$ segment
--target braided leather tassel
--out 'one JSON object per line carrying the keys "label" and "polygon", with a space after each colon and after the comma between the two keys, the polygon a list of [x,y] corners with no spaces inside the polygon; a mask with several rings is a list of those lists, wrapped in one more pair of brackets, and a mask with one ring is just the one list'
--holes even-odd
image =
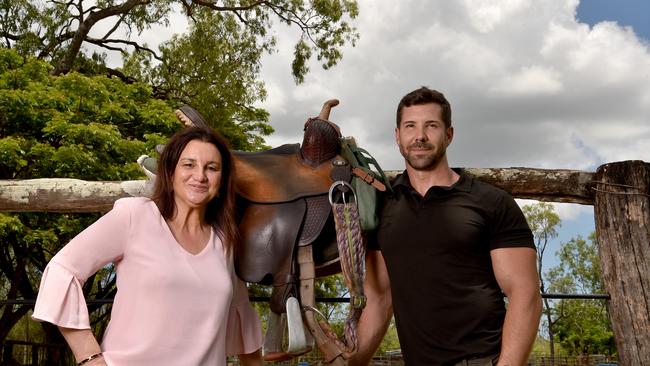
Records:
{"label": "braided leather tassel", "polygon": [[366,252],[359,220],[359,215],[356,202],[351,202],[347,203],[333,203],[332,205],[336,229],[340,263],[345,283],[350,292],[350,306],[344,327],[344,342],[347,352],[352,353],[356,351],[358,343],[357,332],[356,334],[357,325],[362,310],[365,306],[366,299],[364,293],[363,287],[365,275],[365,252]]}

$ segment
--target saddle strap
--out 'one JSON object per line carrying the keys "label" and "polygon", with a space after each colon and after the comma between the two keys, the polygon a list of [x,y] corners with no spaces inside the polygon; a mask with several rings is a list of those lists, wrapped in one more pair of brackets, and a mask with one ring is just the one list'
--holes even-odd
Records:
{"label": "saddle strap", "polygon": [[307,326],[315,341],[317,346],[322,353],[325,361],[330,365],[339,366],[343,366],[347,365],[347,355],[345,355],[343,350],[345,346],[339,342],[335,335],[331,336],[331,331],[327,335],[323,329],[323,325],[315,318],[318,311],[315,307],[314,287],[315,269],[313,258],[312,245],[298,247],[298,260],[300,271],[300,296],[303,307],[303,315]]}
{"label": "saddle strap", "polygon": [[352,167],[352,173],[361,179],[366,183],[371,185],[379,191],[383,192],[386,190],[386,186],[381,181],[377,179],[372,175],[364,170],[358,167]]}

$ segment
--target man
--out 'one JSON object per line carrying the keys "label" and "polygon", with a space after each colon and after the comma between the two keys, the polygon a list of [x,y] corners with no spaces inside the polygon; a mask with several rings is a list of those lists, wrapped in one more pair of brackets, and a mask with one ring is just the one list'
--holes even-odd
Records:
{"label": "man", "polygon": [[[359,323],[359,351],[351,361],[350,365],[364,365],[368,363],[385,334],[393,309],[405,365],[524,365],[537,332],[541,310],[541,303],[533,238],[524,216],[512,197],[502,190],[476,180],[460,171],[450,169],[445,152],[454,135],[451,119],[451,106],[442,93],[423,87],[406,95],[398,105],[395,137],[407,168],[393,183],[394,193],[384,200],[379,228],[369,243],[366,261],[366,290],[367,304]],[[508,300],[507,311],[504,301],[504,294]]]}

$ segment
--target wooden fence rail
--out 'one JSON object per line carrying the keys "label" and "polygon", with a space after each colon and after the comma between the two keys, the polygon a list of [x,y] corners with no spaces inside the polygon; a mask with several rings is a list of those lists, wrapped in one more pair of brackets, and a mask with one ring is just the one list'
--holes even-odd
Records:
{"label": "wooden fence rail", "polygon": [[[31,211],[52,212],[106,212],[111,208],[115,200],[122,197],[146,195],[146,181],[124,181],[120,182],[98,181],[86,181],[74,179],[47,178],[45,179],[15,180],[0,181],[0,211],[23,212]],[[515,197],[533,199],[543,201],[564,202],[593,205],[594,201],[593,178],[595,173],[573,170],[521,168],[465,168],[464,170],[481,180],[501,188],[510,193]],[[388,176],[395,176],[399,171],[388,171]]]}

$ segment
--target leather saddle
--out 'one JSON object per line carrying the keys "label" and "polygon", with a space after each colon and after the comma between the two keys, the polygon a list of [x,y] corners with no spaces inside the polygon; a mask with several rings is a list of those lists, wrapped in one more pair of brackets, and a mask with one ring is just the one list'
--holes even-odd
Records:
{"label": "leather saddle", "polygon": [[262,152],[235,152],[236,188],[239,197],[238,208],[241,213],[240,226],[242,241],[235,253],[235,269],[243,281],[273,285],[270,307],[274,313],[284,313],[286,301],[290,295],[298,298],[297,285],[296,251],[299,246],[312,245],[317,277],[339,272],[335,230],[327,194],[335,179],[349,179],[349,165],[338,155],[340,134],[339,127],[327,120],[332,106],[337,105],[338,101],[327,101],[318,118],[309,119],[305,125],[305,134],[302,145],[297,144],[285,145]]}
{"label": "leather saddle", "polygon": [[[314,167],[306,164],[301,155],[300,145],[293,144],[258,153],[234,152],[236,174],[235,185],[238,196],[237,206],[240,213],[240,228],[243,239],[236,252],[236,269],[239,276],[246,281],[268,285],[280,286],[296,282],[295,271],[291,266],[296,246],[313,245],[319,276],[323,276],[337,271],[338,252],[331,214],[331,208],[327,197],[328,191],[333,182],[331,177],[334,167],[332,158]],[[272,298],[271,308],[279,313],[286,299]]]}

